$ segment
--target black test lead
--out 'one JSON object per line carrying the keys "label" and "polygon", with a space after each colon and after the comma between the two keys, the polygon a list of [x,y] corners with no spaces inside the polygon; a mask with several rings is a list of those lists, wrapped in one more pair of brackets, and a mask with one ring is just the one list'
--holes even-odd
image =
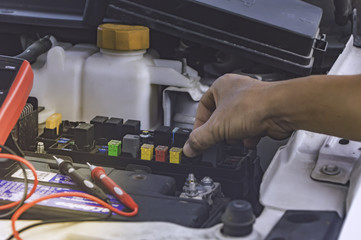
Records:
{"label": "black test lead", "polygon": [[53,156],[57,163],[59,169],[62,174],[67,175],[85,191],[90,194],[95,196],[101,199],[106,202],[108,203],[109,199],[107,196],[103,191],[103,190],[91,182],[84,177],[76,170],[74,168],[71,162],[69,161],[64,160],[55,156]]}

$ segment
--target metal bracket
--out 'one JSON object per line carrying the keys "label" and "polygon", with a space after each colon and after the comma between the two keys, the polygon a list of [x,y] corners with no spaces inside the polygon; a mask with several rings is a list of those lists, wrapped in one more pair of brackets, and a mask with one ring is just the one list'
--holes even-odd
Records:
{"label": "metal bracket", "polygon": [[357,10],[355,7],[352,12],[352,28],[353,42],[353,46],[360,48],[361,46],[361,37],[358,31],[358,25],[357,21],[358,19],[357,14]]}
{"label": "metal bracket", "polygon": [[341,184],[345,184],[349,181],[352,170],[355,164],[360,157],[361,153],[361,142],[351,141],[349,140],[331,136],[326,138],[326,139],[323,145],[320,150],[317,162],[311,174],[311,178],[315,180]]}
{"label": "metal bracket", "polygon": [[321,66],[324,60],[324,57],[328,47],[328,43],[326,40],[326,36],[327,35],[323,34],[322,35],[315,39],[314,48],[313,46],[314,51],[314,55],[315,59],[314,66]]}

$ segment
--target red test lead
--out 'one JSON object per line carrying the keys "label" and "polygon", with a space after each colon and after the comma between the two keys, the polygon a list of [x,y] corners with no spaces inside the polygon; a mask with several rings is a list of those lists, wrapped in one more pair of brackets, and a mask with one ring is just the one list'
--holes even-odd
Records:
{"label": "red test lead", "polygon": [[102,182],[103,185],[121,202],[129,208],[133,210],[133,209],[138,208],[138,206],[134,201],[131,196],[127,194],[124,190],[117,185],[111,178],[107,176],[105,170],[101,167],[92,165],[87,162],[87,163],[90,168],[91,172],[91,176],[93,180]]}

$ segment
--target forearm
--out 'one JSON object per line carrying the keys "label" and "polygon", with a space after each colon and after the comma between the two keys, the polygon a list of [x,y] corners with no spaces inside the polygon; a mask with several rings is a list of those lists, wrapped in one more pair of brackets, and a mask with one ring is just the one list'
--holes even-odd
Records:
{"label": "forearm", "polygon": [[234,74],[228,74],[217,79],[201,100],[197,112],[195,127],[184,147],[184,153],[188,156],[195,156],[205,149],[220,141],[230,141],[241,140],[249,147],[254,146],[261,136],[269,136],[276,139],[283,139],[287,137],[295,130],[301,129],[361,141],[361,75],[349,76],[331,76],[325,75],[313,76],[277,82],[263,82],[243,76]]}
{"label": "forearm", "polygon": [[270,84],[267,93],[270,99],[270,106],[269,118],[273,121],[282,126],[294,130],[302,129],[361,141],[361,75],[345,76],[338,76],[321,75],[317,76],[310,76],[302,78]]}

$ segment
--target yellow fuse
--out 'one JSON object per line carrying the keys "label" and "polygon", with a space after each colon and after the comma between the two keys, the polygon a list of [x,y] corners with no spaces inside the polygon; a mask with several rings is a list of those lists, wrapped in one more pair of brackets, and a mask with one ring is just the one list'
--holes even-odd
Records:
{"label": "yellow fuse", "polygon": [[170,163],[179,164],[181,161],[182,148],[174,147],[172,147],[169,152],[169,161]]}
{"label": "yellow fuse", "polygon": [[144,160],[152,160],[153,156],[154,149],[154,145],[150,144],[143,144],[141,147],[141,159]]}
{"label": "yellow fuse", "polygon": [[59,113],[55,113],[53,114],[47,118],[46,123],[46,128],[51,129],[55,129],[56,127],[56,132],[58,136],[59,134],[59,128],[62,121],[62,115]]}

